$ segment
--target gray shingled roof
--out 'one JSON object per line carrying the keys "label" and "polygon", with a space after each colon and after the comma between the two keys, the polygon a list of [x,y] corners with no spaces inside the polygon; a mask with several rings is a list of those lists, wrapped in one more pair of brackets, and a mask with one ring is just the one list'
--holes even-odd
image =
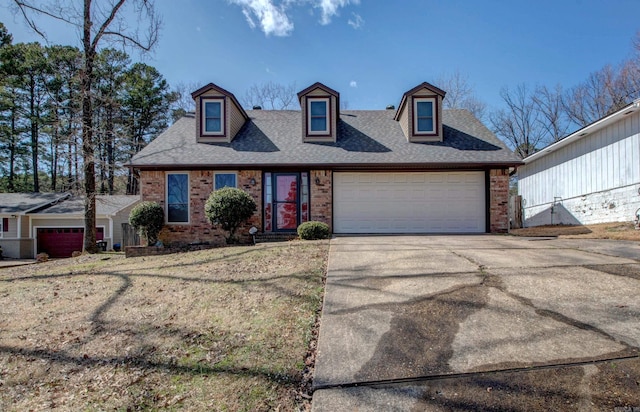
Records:
{"label": "gray shingled roof", "polygon": [[394,110],[360,111],[342,111],[338,125],[337,143],[302,143],[302,124],[300,111],[281,111],[253,110],[247,112],[251,120],[247,122],[231,143],[196,143],[195,117],[189,114],[179,120],[132,158],[130,165],[142,168],[236,167],[305,166],[319,166],[327,168],[352,168],[385,167],[403,168],[416,167],[430,168],[469,167],[487,165],[518,165],[522,163],[501,141],[467,110],[443,110],[444,137],[443,142],[427,143],[409,143],[403,133],[398,122],[393,119]]}
{"label": "gray shingled roof", "polygon": [[69,196],[67,193],[0,193],[0,214],[15,214],[27,212],[27,211],[44,207]]}
{"label": "gray shingled roof", "polygon": [[[131,205],[140,200],[140,196],[126,195],[98,195],[96,198],[96,215],[105,216],[114,215],[121,210]],[[75,197],[70,199],[66,200],[46,209],[42,210],[39,214],[63,214],[84,215],[84,198],[80,197]]]}

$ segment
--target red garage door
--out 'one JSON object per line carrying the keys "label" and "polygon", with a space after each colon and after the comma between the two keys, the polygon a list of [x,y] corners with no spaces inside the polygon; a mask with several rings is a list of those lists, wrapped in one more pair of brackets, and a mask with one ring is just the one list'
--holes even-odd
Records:
{"label": "red garage door", "polygon": [[[38,253],[46,253],[53,258],[61,258],[70,257],[74,251],[83,251],[83,228],[38,228],[37,233],[37,249]],[[104,228],[96,228],[96,239],[101,241],[104,237]]]}

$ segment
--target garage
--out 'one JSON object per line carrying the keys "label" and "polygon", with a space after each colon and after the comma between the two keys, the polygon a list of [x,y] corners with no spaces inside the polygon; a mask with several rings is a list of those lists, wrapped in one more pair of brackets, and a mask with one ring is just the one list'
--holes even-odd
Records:
{"label": "garage", "polygon": [[[52,258],[60,258],[71,257],[73,252],[83,250],[83,244],[84,228],[47,228],[37,228],[37,253],[47,253]],[[104,237],[104,228],[100,227],[96,229],[96,239],[101,241]]]}
{"label": "garage", "polygon": [[400,172],[378,173],[356,172],[336,172],[333,179],[334,215],[334,233],[484,233],[486,229],[485,176],[484,171],[457,171],[455,172]]}

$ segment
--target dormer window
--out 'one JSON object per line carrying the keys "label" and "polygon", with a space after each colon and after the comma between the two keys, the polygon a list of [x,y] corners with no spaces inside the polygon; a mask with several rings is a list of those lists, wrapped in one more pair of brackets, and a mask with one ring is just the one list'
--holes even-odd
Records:
{"label": "dormer window", "polygon": [[307,143],[320,142],[335,142],[337,134],[337,127],[340,117],[338,109],[340,107],[339,94],[338,92],[318,82],[317,82],[297,94],[302,112],[302,120],[300,124],[301,128],[303,142]]}
{"label": "dormer window", "polygon": [[326,135],[330,133],[329,127],[330,123],[329,114],[329,98],[308,98],[307,100],[309,117],[308,115],[308,135]]}
{"label": "dormer window", "polygon": [[202,98],[201,117],[202,115],[202,135],[224,135],[224,99]]}
{"label": "dormer window", "polygon": [[406,137],[409,142],[435,142],[443,140],[442,110],[442,103],[445,96],[446,92],[428,83],[425,82],[404,93],[393,120],[398,121]]}
{"label": "dormer window", "polygon": [[250,120],[247,114],[238,101],[232,93],[210,82],[209,84],[193,92],[191,95],[194,100],[196,108],[196,141],[200,143],[230,143],[236,136],[245,123]]}
{"label": "dormer window", "polygon": [[420,133],[431,134],[435,133],[435,109],[434,111],[435,102],[435,98],[417,98],[414,100],[415,108],[415,132]]}
{"label": "dormer window", "polygon": [[414,134],[436,134],[436,98],[414,98]]}

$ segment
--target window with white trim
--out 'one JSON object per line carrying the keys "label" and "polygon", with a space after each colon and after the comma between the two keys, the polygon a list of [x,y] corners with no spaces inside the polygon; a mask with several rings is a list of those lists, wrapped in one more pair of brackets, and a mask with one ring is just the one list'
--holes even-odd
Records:
{"label": "window with white trim", "polygon": [[231,172],[221,172],[219,173],[214,173],[214,190],[218,190],[225,187],[237,188],[237,173]]}
{"label": "window with white trim", "polygon": [[201,128],[202,126],[201,135],[224,135],[225,128],[224,121],[224,115],[225,111],[224,104],[224,99],[214,98],[201,98]]}
{"label": "window with white trim", "polygon": [[436,134],[436,98],[414,98],[414,134]]}
{"label": "window with white trim", "polygon": [[168,173],[166,180],[166,192],[167,218],[167,223],[189,223],[189,173]]}
{"label": "window with white trim", "polygon": [[329,98],[307,98],[307,115],[308,127],[307,125],[308,134],[329,134],[330,127],[329,110]]}

